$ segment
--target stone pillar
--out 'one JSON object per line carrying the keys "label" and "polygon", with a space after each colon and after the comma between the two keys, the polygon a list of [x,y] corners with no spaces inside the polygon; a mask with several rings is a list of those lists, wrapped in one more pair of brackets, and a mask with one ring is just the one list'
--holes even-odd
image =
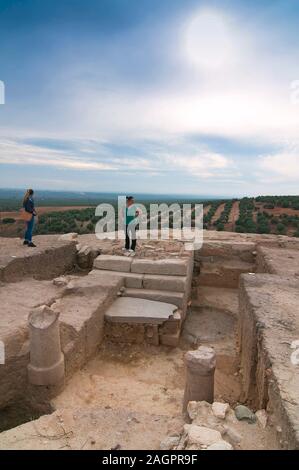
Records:
{"label": "stone pillar", "polygon": [[30,334],[30,362],[28,366],[28,378],[30,383],[34,385],[41,385],[45,386],[58,384],[64,380],[65,373],[64,362],[64,356],[61,350],[59,324],[59,313],[54,311],[48,307],[44,305],[33,310],[30,314],[28,319]]}
{"label": "stone pillar", "polygon": [[183,407],[183,412],[186,413],[188,402],[191,401],[205,401],[212,404],[214,400],[214,375],[216,363],[216,355],[214,350],[209,347],[201,346],[196,350],[187,352],[185,355],[186,373],[186,380]]}

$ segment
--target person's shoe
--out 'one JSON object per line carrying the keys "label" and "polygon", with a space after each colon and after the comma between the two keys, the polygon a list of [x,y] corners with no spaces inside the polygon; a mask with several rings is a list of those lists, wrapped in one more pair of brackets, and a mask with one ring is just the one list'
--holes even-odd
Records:
{"label": "person's shoe", "polygon": [[33,242],[29,242],[28,245],[28,247],[36,247],[36,246]]}
{"label": "person's shoe", "polygon": [[28,245],[29,244],[28,240],[24,240],[23,245]]}
{"label": "person's shoe", "polygon": [[134,250],[129,250],[129,256],[134,257],[136,254]]}
{"label": "person's shoe", "polygon": [[125,255],[123,256],[130,256],[130,254],[129,250],[125,250],[123,254]]}
{"label": "person's shoe", "polygon": [[122,247],[122,250],[123,252],[128,251],[125,247]]}

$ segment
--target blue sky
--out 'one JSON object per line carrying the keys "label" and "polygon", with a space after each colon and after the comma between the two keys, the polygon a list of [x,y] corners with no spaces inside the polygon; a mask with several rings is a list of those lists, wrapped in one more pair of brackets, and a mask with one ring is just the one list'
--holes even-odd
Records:
{"label": "blue sky", "polygon": [[299,194],[299,38],[298,34],[299,2],[295,0],[250,1],[150,0],[0,0],[0,79],[5,85],[5,104],[0,104],[0,187],[28,187],[62,190],[199,194],[235,196],[265,194]]}

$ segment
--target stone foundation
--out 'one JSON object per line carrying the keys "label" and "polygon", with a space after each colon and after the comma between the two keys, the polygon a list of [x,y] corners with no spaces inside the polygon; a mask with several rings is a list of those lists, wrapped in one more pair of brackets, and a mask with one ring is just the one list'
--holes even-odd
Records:
{"label": "stone foundation", "polygon": [[[75,240],[60,240],[56,237],[35,237],[38,248],[31,251],[21,245],[21,241],[0,239],[0,339],[5,345],[5,364],[0,366],[0,410],[22,402],[25,409],[35,409],[37,414],[49,411],[49,401],[61,391],[61,384],[39,385],[28,383],[27,369],[30,359],[29,353],[28,314],[44,304],[56,313],[60,312],[60,340],[65,362],[66,382],[95,356],[105,339],[116,347],[121,347],[120,343],[145,345],[154,348],[158,346],[183,347],[179,340],[186,312],[188,324],[190,312],[187,308],[192,287],[192,306],[199,309],[197,313],[214,314],[216,324],[223,313],[231,320],[218,325],[233,325],[229,330],[230,334],[217,350],[217,343],[206,344],[213,347],[217,358],[216,376],[221,381],[221,374],[234,374],[236,370],[241,379],[241,401],[256,410],[265,409],[275,417],[281,448],[299,449],[299,399],[298,364],[292,362],[293,345],[299,338],[299,241],[287,237],[205,232],[203,248],[195,253],[186,253],[182,242],[139,242],[139,251],[133,260],[121,256],[121,241],[97,241],[93,236],[82,236]],[[152,320],[136,322],[126,319],[116,322],[105,316],[114,302],[123,296],[125,300],[147,299],[171,303],[177,311],[170,317],[158,322]],[[94,263],[95,269],[88,275],[93,259],[100,249],[101,254]],[[200,331],[199,343],[205,343],[204,331]],[[234,326],[238,325],[237,343],[233,336]],[[77,263],[84,272],[74,273]],[[198,348],[195,337],[194,348]],[[7,436],[8,442],[14,442]]]}

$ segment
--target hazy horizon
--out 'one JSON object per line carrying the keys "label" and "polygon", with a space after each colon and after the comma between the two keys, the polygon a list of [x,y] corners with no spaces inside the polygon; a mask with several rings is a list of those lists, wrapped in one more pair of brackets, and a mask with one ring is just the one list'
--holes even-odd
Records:
{"label": "hazy horizon", "polygon": [[[53,189],[53,190],[45,188],[35,188],[34,190],[37,195],[45,193],[56,194],[84,196],[116,196],[127,195],[131,194],[136,197],[144,197],[142,196],[151,197],[149,196],[159,197],[160,196],[164,198],[169,197],[174,197],[209,200],[210,199],[240,199],[248,197],[269,196],[275,196],[282,197],[295,196],[291,194],[259,194],[254,196],[245,194],[241,196],[237,196],[233,195],[227,196],[224,195],[216,196],[212,194],[199,194],[156,192],[135,192],[125,191],[121,192],[113,191],[76,191]],[[0,199],[3,192],[14,192],[22,194],[27,190],[25,188],[0,187]],[[299,193],[294,195],[299,197]]]}

